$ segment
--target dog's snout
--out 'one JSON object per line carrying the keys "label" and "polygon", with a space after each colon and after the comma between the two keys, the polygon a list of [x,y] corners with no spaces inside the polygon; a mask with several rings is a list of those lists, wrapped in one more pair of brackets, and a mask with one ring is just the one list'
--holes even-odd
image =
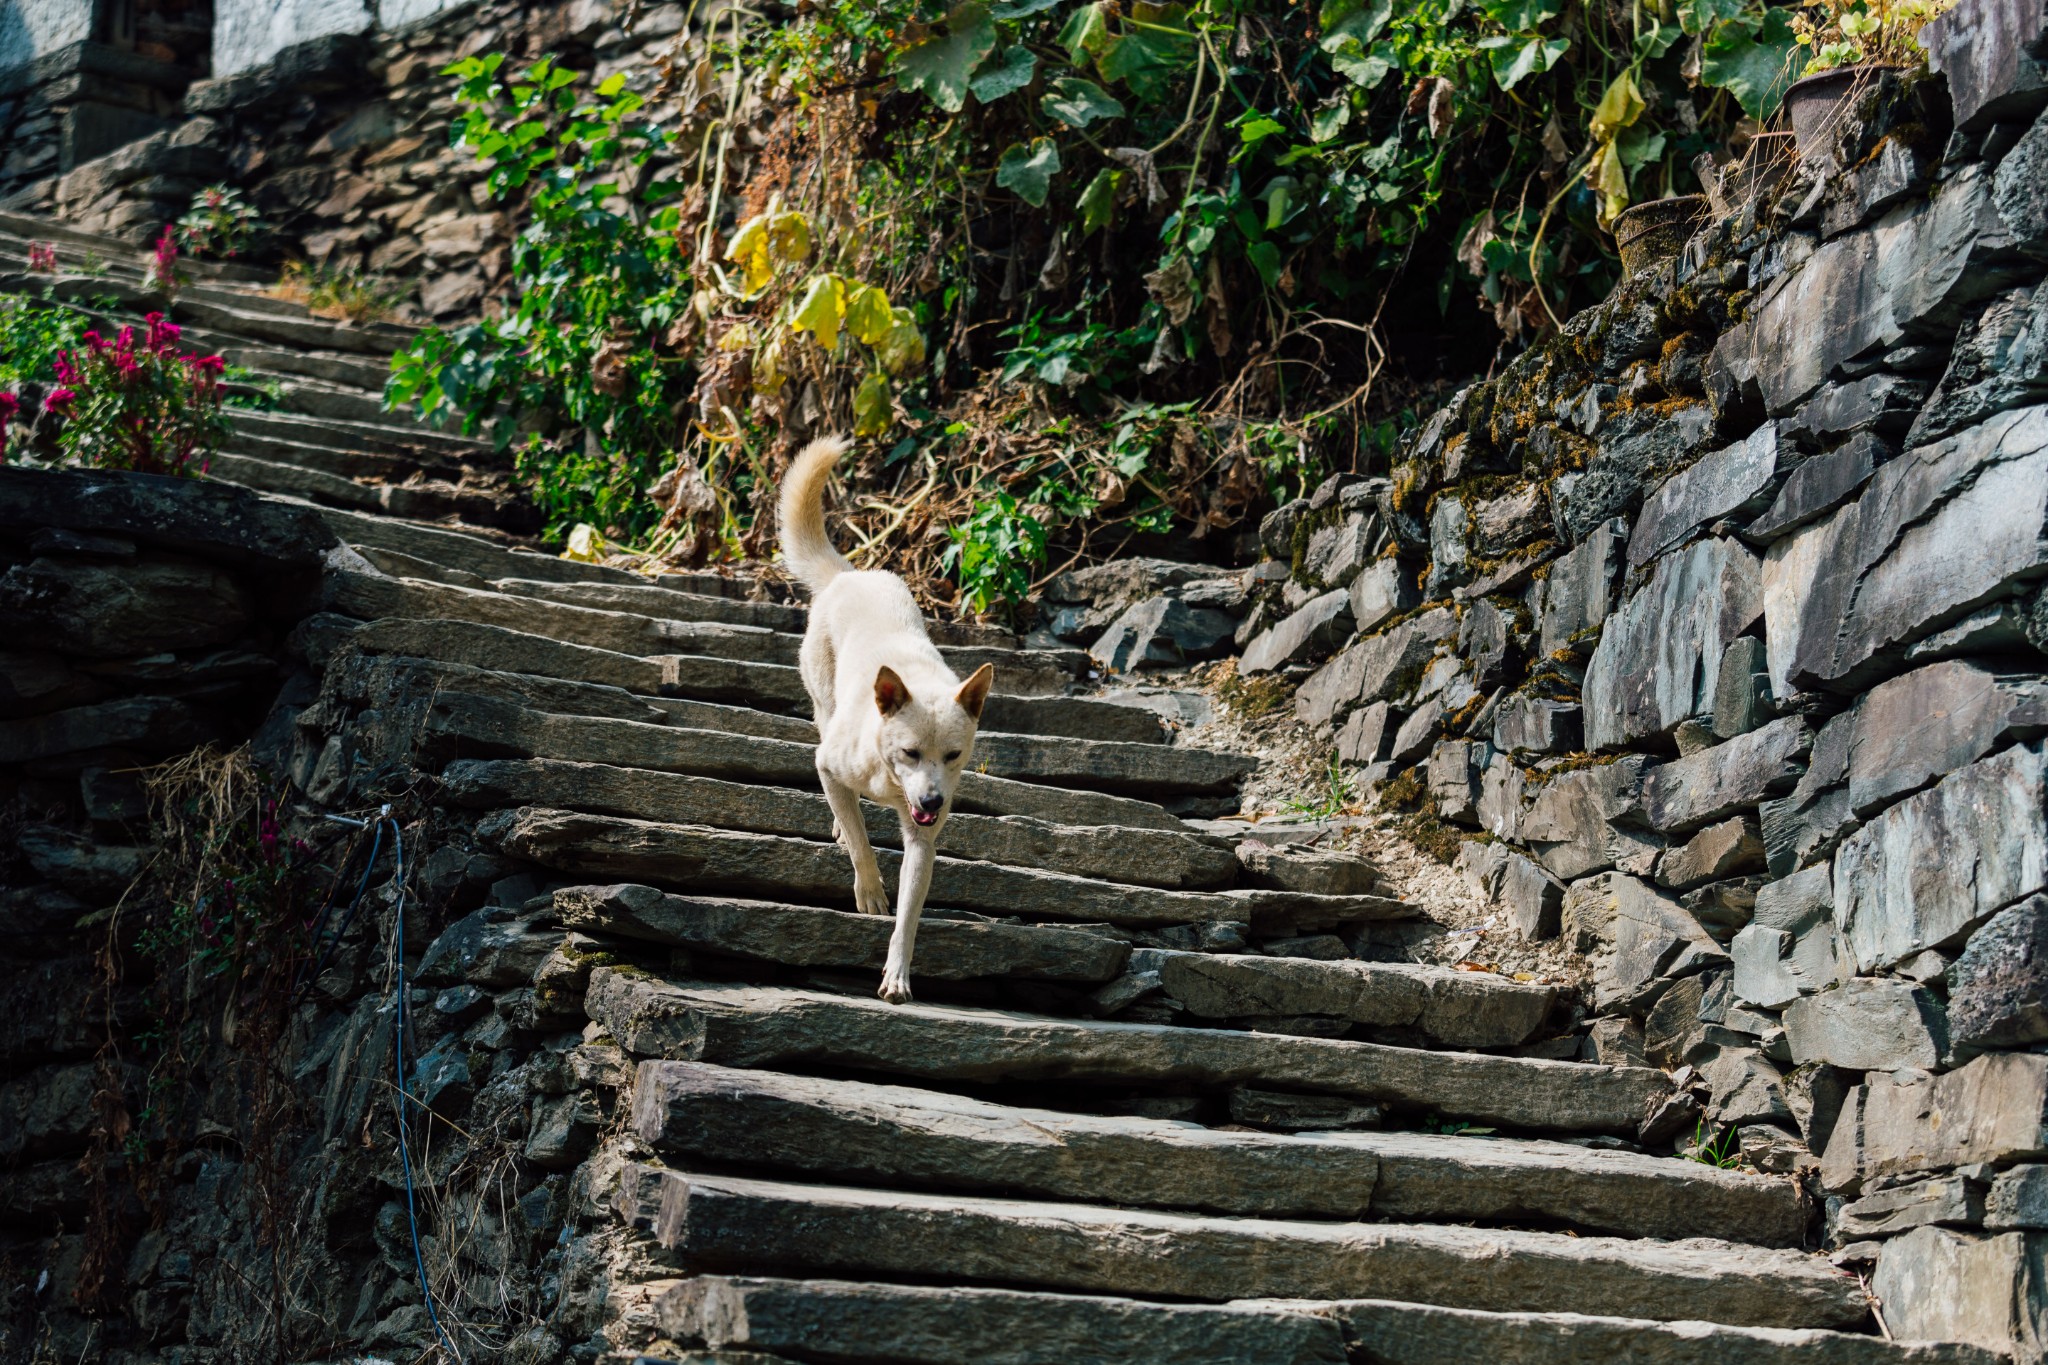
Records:
{"label": "dog's snout", "polygon": [[926,793],[918,797],[917,802],[918,807],[928,813],[936,813],[945,803],[944,793],[935,791]]}

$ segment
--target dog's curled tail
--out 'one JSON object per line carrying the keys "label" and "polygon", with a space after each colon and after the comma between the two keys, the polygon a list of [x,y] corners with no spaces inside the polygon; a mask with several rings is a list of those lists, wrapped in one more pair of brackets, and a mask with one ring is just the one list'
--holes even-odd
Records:
{"label": "dog's curled tail", "polygon": [[852,442],[843,436],[813,440],[799,453],[784,478],[779,501],[780,535],[784,561],[790,572],[815,594],[851,565],[833,546],[824,527],[823,490],[838,459],[851,447]]}

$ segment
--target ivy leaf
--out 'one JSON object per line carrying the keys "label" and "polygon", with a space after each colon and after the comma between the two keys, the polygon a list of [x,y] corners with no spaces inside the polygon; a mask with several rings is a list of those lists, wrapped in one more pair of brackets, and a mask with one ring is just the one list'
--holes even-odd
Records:
{"label": "ivy leaf", "polygon": [[1097,72],[1107,81],[1122,80],[1135,95],[1146,102],[1160,97],[1173,77],[1192,62],[1197,51],[1192,33],[1185,28],[1183,5],[1148,3],[1144,0],[1135,0],[1131,7],[1131,26],[1096,55]]}
{"label": "ivy leaf", "polygon": [[1116,195],[1126,172],[1104,169],[1095,176],[1079,197],[1076,207],[1080,214],[1084,237],[1108,225],[1112,220]]}
{"label": "ivy leaf", "polygon": [[1592,114],[1589,126],[1590,135],[1597,141],[1611,140],[1621,129],[1634,123],[1646,107],[1630,72],[1624,71],[1603,93]]}
{"label": "ivy leaf", "polygon": [[922,366],[926,359],[926,344],[913,312],[904,308],[893,308],[888,332],[876,345],[876,354],[882,365],[891,375],[900,376]]}
{"label": "ivy leaf", "polygon": [[1317,143],[1327,142],[1336,136],[1350,121],[1352,113],[1348,100],[1338,99],[1317,111],[1312,118],[1310,128],[1312,140]]}
{"label": "ivy leaf", "polygon": [[886,377],[879,372],[870,372],[862,381],[853,398],[854,429],[856,436],[871,436],[886,431],[893,422],[890,386]]}
{"label": "ivy leaf", "polygon": [[1663,58],[1683,35],[1677,26],[1666,24],[1652,17],[1648,19],[1648,31],[1640,33],[1635,41],[1634,50],[1639,60],[1654,60]]}
{"label": "ivy leaf", "polygon": [[1041,100],[1041,107],[1048,116],[1070,127],[1082,128],[1099,119],[1111,119],[1123,116],[1126,112],[1123,104],[1094,83],[1074,76],[1055,80]]}
{"label": "ivy leaf", "polygon": [[988,5],[970,0],[951,9],[940,22],[944,31],[906,50],[897,58],[899,89],[923,92],[948,113],[961,110],[968,88],[969,73],[994,49],[997,35]]}
{"label": "ivy leaf", "polygon": [[1054,8],[1065,0],[1002,0],[993,5],[991,10],[993,17],[1003,20],[1014,20],[1030,16]]}
{"label": "ivy leaf", "polygon": [[1321,44],[1333,69],[1357,86],[1369,90],[1375,88],[1395,65],[1385,44],[1378,45],[1368,54],[1357,39],[1347,34],[1327,36]]}
{"label": "ivy leaf", "polygon": [[1104,14],[1104,0],[1096,0],[1075,11],[1067,20],[1056,40],[1066,51],[1071,65],[1082,66],[1103,51],[1112,41]]}
{"label": "ivy leaf", "polygon": [[1271,288],[1278,280],[1282,263],[1281,252],[1275,244],[1269,241],[1258,241],[1248,245],[1245,254],[1265,284]]}
{"label": "ivy leaf", "polygon": [[866,345],[875,346],[886,338],[894,324],[891,305],[885,293],[879,288],[865,284],[854,284],[843,290],[844,325],[855,338]]}
{"label": "ivy leaf", "polygon": [[983,67],[970,79],[969,86],[976,98],[985,105],[1028,86],[1036,69],[1036,56],[1019,43],[1006,49]]}
{"label": "ivy leaf", "polygon": [[1496,3],[1486,5],[1484,11],[1488,17],[1513,33],[1526,33],[1532,31],[1561,12],[1561,6],[1550,0],[1496,0]]}
{"label": "ivy leaf", "polygon": [[1783,10],[1767,10],[1753,32],[1741,21],[1721,23],[1702,45],[1700,66],[1701,84],[1728,90],[1749,117],[1766,120],[1775,112],[1796,72],[1792,62],[1798,46]]}
{"label": "ivy leaf", "polygon": [[829,352],[836,346],[845,309],[843,285],[839,277],[829,273],[821,273],[811,279],[791,318],[791,329],[811,332],[820,346]]}
{"label": "ivy leaf", "polygon": [[1050,138],[1039,137],[1026,144],[1011,144],[1001,155],[995,179],[997,184],[1014,191],[1032,207],[1043,207],[1048,196],[1051,178],[1061,169],[1057,147]]}
{"label": "ivy leaf", "polygon": [[1676,9],[1680,27],[1686,35],[1700,35],[1720,23],[1738,18],[1746,11],[1746,0],[1681,0]]}
{"label": "ivy leaf", "polygon": [[1501,89],[1506,92],[1530,75],[1549,70],[1570,46],[1570,39],[1561,37],[1546,39],[1539,35],[1516,35],[1483,38],[1478,45],[1488,52],[1494,78]]}
{"label": "ivy leaf", "polygon": [[1374,40],[1392,15],[1392,0],[1333,0],[1322,7],[1320,22],[1326,36],[1323,42],[1325,50],[1329,50],[1330,42],[1348,37],[1356,41],[1361,48]]}

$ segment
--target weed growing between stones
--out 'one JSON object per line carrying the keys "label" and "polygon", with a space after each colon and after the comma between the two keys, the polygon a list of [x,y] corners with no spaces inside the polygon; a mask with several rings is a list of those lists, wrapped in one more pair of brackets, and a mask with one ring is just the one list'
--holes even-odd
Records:
{"label": "weed growing between stones", "polygon": [[1231,658],[1216,665],[1207,680],[1215,686],[1219,698],[1230,712],[1241,719],[1252,720],[1279,715],[1291,707],[1294,689],[1278,674],[1247,677],[1238,672],[1237,659]]}
{"label": "weed growing between stones", "polygon": [[287,262],[278,283],[268,291],[275,297],[300,303],[316,316],[363,325],[387,320],[393,315],[403,290],[387,281],[352,270],[331,268],[299,261]]}
{"label": "weed growing between stones", "polygon": [[177,221],[178,241],[193,255],[231,259],[246,251],[265,226],[257,210],[245,200],[237,189],[228,185],[213,185],[203,189],[194,197],[190,210]]}

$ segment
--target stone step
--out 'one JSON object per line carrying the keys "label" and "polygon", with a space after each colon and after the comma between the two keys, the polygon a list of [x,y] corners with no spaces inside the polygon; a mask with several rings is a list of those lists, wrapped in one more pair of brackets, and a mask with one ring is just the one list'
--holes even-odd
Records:
{"label": "stone step", "polygon": [[374,483],[358,481],[292,463],[244,455],[226,449],[212,458],[209,474],[223,481],[332,508],[423,520],[459,518],[476,524],[535,525],[537,515],[523,497],[487,487],[470,488],[444,482]]}
{"label": "stone step", "polygon": [[633,583],[640,580],[627,571],[504,545],[462,531],[379,517],[323,509],[321,516],[338,536],[354,545],[371,546],[428,560],[484,580],[505,577],[573,582]]}
{"label": "stone step", "polygon": [[622,1174],[617,1206],[631,1225],[644,1227],[691,1271],[924,1279],[1207,1301],[1279,1296],[1339,1299],[1370,1293],[1399,1301],[1492,1311],[1575,1312],[1666,1321],[1697,1320],[1744,1326],[1850,1328],[1868,1321],[1869,1303],[1856,1278],[1804,1253],[1705,1240],[1664,1242],[1458,1226],[1277,1220],[942,1194],[892,1192],[703,1175],[632,1165]]}
{"label": "stone step", "polygon": [[[675,896],[638,884],[564,888],[555,892],[555,907],[564,924],[637,940],[801,967],[845,967],[880,972],[893,922],[891,918],[808,907],[707,896]],[[915,963],[919,976],[948,980],[1003,977],[1096,983],[1111,980],[1122,971],[1130,953],[1124,941],[1079,929],[932,917],[921,922]]]}
{"label": "stone step", "polygon": [[872,1365],[1183,1365],[1471,1365],[1479,1360],[1531,1365],[1994,1365],[2007,1357],[1964,1344],[1887,1341],[1879,1337],[1811,1329],[1739,1327],[1695,1321],[1671,1323],[1567,1313],[1502,1313],[1380,1300],[1245,1300],[1209,1305],[1000,1289],[705,1275],[683,1280],[655,1301],[662,1333],[679,1341],[704,1341],[712,1351],[783,1352]]}
{"label": "stone step", "polygon": [[294,467],[337,478],[359,481],[370,484],[402,481],[417,474],[436,474],[451,482],[461,479],[467,472],[458,465],[442,465],[430,458],[426,461],[410,456],[302,444],[248,431],[239,420],[220,448],[246,458]]}
{"label": "stone step", "polygon": [[[369,622],[355,631],[354,641],[361,649],[464,663],[484,669],[590,680],[644,694],[740,702],[752,709],[809,713],[809,699],[796,668],[685,655],[644,657],[573,644],[492,625],[413,618],[388,618]],[[1128,742],[1156,742],[1162,737],[1156,718],[1147,711],[1084,698],[1050,696],[1014,697],[998,693],[990,697],[983,720],[993,730]],[[1180,829],[1182,822],[1147,804],[1153,826]],[[321,509],[332,525],[345,516],[360,521],[376,519]],[[411,530],[440,530],[399,522],[387,522]],[[466,541],[477,538],[454,532],[443,533]]]}
{"label": "stone step", "polygon": [[1540,1225],[1638,1238],[1714,1237],[1761,1246],[1798,1247],[1807,1218],[1796,1183],[1668,1157],[1595,1150],[1553,1141],[1393,1132],[1339,1132],[1292,1135],[1220,1130],[1170,1120],[1058,1113],[903,1087],[662,1060],[641,1062],[634,1082],[632,1123],[637,1137],[674,1164],[736,1159],[798,1178],[912,1189],[934,1188],[1249,1216]]}
{"label": "stone step", "polygon": [[387,323],[353,324],[301,316],[278,315],[255,308],[243,297],[231,301],[181,296],[171,309],[172,319],[251,341],[312,350],[323,350],[386,357],[411,339],[412,330]]}
{"label": "stone step", "polygon": [[927,1081],[1095,1081],[1134,1085],[1180,1083],[1218,1087],[1253,1084],[1369,1100],[1409,1113],[1433,1112],[1468,1122],[1535,1131],[1634,1135],[1650,1106],[1670,1096],[1670,1080],[1655,1070],[1395,1047],[1355,1041],[1163,1025],[1068,1020],[1019,1013],[917,1003],[894,1007],[874,999],[787,988],[672,983],[630,969],[601,967],[593,971],[585,1008],[627,1050],[637,1055],[743,1067],[840,1066]]}
{"label": "stone step", "polygon": [[1322,1016],[1383,1028],[1412,1029],[1437,1042],[1454,1047],[1491,1048],[1517,1045],[1533,1037],[1550,1016],[1557,994],[1551,987],[1514,981],[1495,974],[1428,965],[1148,950],[1132,962],[1133,971],[1158,971],[1164,993],[1186,1013],[1201,1018],[1228,1019]]}
{"label": "stone step", "polygon": [[511,455],[498,453],[488,442],[453,435],[388,415],[378,420],[356,421],[306,416],[284,411],[253,409],[240,413],[238,423],[242,430],[303,446],[436,460],[451,468],[470,464],[491,466],[512,473]]}
{"label": "stone step", "polygon": [[[850,859],[838,844],[702,826],[631,820],[552,809],[526,807],[497,811],[477,822],[477,838],[495,849],[570,875],[851,906],[854,887]],[[1337,925],[1415,917],[1418,912],[1405,902],[1377,896],[1327,896],[1255,889],[1180,891],[1099,881],[1043,870],[951,857],[942,851],[934,863],[927,903],[999,915],[1141,927],[1220,923],[1248,923],[1255,934],[1266,936]],[[886,884],[895,887],[903,855],[883,847],[874,851]]]}
{"label": "stone step", "polygon": [[240,366],[267,377],[313,379],[380,399],[389,373],[388,357],[341,352],[281,348],[201,327],[189,327],[183,336],[197,350],[222,354],[229,364]]}
{"label": "stone step", "polygon": [[[801,638],[781,632],[721,623],[660,620],[427,581],[335,570],[323,585],[328,609],[365,620],[393,617],[463,621],[490,625],[627,654],[649,656],[682,652],[746,662],[794,665]],[[987,661],[997,666],[996,689],[1011,694],[1044,695],[1057,692],[1073,678],[1080,651],[1005,650],[941,646],[948,663],[963,676]]]}
{"label": "stone step", "polygon": [[[475,708],[467,708],[462,694],[450,694],[436,711],[438,732],[523,757],[545,757],[757,780],[774,784],[816,786],[815,733],[809,723],[742,708],[695,708],[693,719],[720,722],[717,730],[668,725],[648,734],[635,722],[522,710],[516,714],[477,696]],[[1226,793],[1256,762],[1244,756],[1192,748],[985,732],[977,737],[960,789],[986,786],[967,779],[986,777],[1112,793],[1143,793],[1151,799]]]}
{"label": "stone step", "polygon": [[[675,773],[537,759],[533,760],[456,760],[442,771],[445,798],[476,810],[535,806],[830,841],[834,825],[830,808],[820,793]],[[1113,825],[1067,825],[1019,816],[992,816],[955,812],[946,825],[939,845],[949,856],[1172,890],[1208,890],[1232,885],[1239,871],[1235,854],[1200,837],[1169,830]],[[893,813],[863,802],[870,841],[877,847],[900,848],[900,825]]]}
{"label": "stone step", "polygon": [[[553,758],[654,771],[671,771],[818,791],[813,745],[665,725],[627,732],[613,728],[625,722],[554,715],[486,697],[446,692],[436,696],[419,738],[444,759],[463,757]],[[961,774],[953,808],[964,813],[1024,816],[1070,824],[1120,825],[1179,830],[1185,827],[1161,807],[1134,798],[1065,789],[972,771]]]}

